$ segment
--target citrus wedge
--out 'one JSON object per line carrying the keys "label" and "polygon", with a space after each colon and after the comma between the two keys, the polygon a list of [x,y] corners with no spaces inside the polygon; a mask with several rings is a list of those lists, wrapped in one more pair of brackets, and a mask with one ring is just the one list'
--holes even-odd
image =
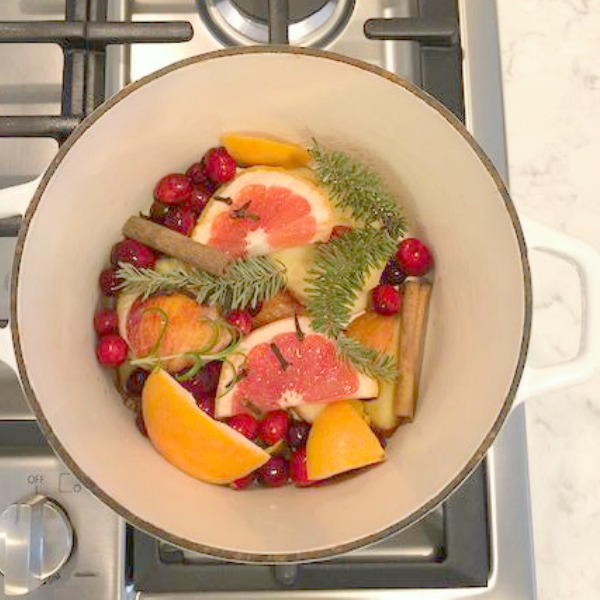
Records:
{"label": "citrus wedge", "polygon": [[307,149],[295,143],[280,141],[275,139],[238,133],[226,133],[221,136],[221,143],[238,163],[249,165],[260,165],[279,166],[290,168],[307,165],[311,159]]}
{"label": "citrus wedge", "polygon": [[214,419],[197,407],[193,396],[164,370],[156,370],[150,374],[144,387],[142,395],[143,416],[150,440],[158,452],[173,465],[189,475],[206,482],[218,484],[227,484],[250,473],[264,464],[271,457],[268,453],[227,425]]}
{"label": "citrus wedge", "polygon": [[246,170],[231,182],[218,190],[213,199],[201,214],[192,236],[195,241],[217,248],[235,258],[251,255],[264,255],[278,249],[294,246],[299,246],[328,239],[333,225],[333,214],[328,198],[319,187],[304,177],[281,169],[256,168]]}
{"label": "citrus wedge", "polygon": [[293,407],[302,404],[320,403],[353,398],[375,398],[378,394],[378,381],[356,371],[353,366],[339,358],[335,342],[311,329],[309,318],[298,316],[298,329],[294,317],[273,322],[254,331],[242,341],[237,350],[223,366],[220,377],[215,410],[219,418],[257,409],[262,412]]}
{"label": "citrus wedge", "polygon": [[328,405],[317,417],[312,426],[307,443],[307,472],[309,480],[322,480],[338,474],[384,461],[385,453],[378,439],[368,425],[358,408],[350,401],[343,400]]}

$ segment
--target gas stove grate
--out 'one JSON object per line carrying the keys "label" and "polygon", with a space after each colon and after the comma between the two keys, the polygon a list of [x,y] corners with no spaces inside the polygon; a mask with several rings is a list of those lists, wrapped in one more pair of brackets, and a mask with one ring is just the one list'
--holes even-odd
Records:
{"label": "gas stove grate", "polygon": [[183,21],[159,22],[112,22],[107,20],[107,10],[108,0],[66,0],[65,21],[46,21],[0,22],[0,43],[53,43],[60,46],[64,56],[61,115],[0,116],[0,137],[39,137],[54,138],[60,143],[66,139],[84,117],[93,111],[104,100],[106,51],[108,45],[117,44],[170,42],[189,41],[193,35],[192,25]]}

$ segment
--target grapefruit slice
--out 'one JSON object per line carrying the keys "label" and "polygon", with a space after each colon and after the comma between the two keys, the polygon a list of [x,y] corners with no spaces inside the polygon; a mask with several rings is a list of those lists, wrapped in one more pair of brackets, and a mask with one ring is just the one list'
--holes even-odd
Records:
{"label": "grapefruit slice", "polygon": [[[176,294],[153,296],[145,300],[135,299],[124,317],[125,323],[126,339],[135,357],[142,358],[154,353],[162,358],[198,350],[210,343],[215,335],[215,323],[218,318],[218,314],[215,308],[202,306],[186,295],[175,293]],[[165,360],[164,365],[172,373],[194,365],[194,358],[183,356],[177,356]],[[230,341],[229,335],[223,328],[219,334],[219,339],[215,341],[213,351],[221,349]],[[128,307],[122,306],[121,313]]]}
{"label": "grapefruit slice", "polygon": [[303,177],[283,170],[263,168],[247,170],[217,192],[217,198],[228,199],[232,204],[215,199],[210,202],[201,215],[192,236],[195,241],[217,248],[234,258],[250,255],[264,255],[281,248],[303,245],[328,239],[333,225],[333,215],[329,200],[319,187]]}
{"label": "grapefruit slice", "polygon": [[264,165],[279,166],[290,168],[307,165],[312,160],[306,148],[297,144],[264,137],[238,133],[226,133],[221,136],[221,143],[238,163],[250,165]]}
{"label": "grapefruit slice", "polygon": [[307,473],[309,480],[322,480],[345,472],[381,462],[385,457],[385,453],[378,439],[365,420],[359,409],[350,401],[340,401],[328,405],[316,418],[311,428],[307,443]]}
{"label": "grapefruit slice", "polygon": [[299,316],[298,321],[303,337],[298,335],[294,318],[282,319],[256,330],[243,340],[238,348],[240,355],[236,353],[231,359],[231,365],[225,362],[221,372],[216,403],[216,416],[220,418],[256,409],[263,412],[305,404],[329,402],[345,398],[375,398],[378,394],[378,384],[376,380],[359,373],[349,364],[339,358],[335,342],[311,330],[309,318]]}
{"label": "grapefruit slice", "polygon": [[145,383],[142,395],[143,416],[149,438],[156,449],[166,460],[187,474],[206,482],[218,484],[227,484],[254,471],[268,461],[271,455],[227,425],[212,418],[197,406],[193,396],[165,371],[161,369],[152,372]]}

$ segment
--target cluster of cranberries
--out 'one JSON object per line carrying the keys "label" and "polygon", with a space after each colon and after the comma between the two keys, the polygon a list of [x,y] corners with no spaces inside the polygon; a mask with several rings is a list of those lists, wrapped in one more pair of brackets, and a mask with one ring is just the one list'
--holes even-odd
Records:
{"label": "cluster of cranberries", "polygon": [[303,421],[292,420],[289,414],[283,410],[275,410],[266,414],[263,419],[259,420],[248,414],[241,414],[230,417],[227,421],[228,425],[252,441],[268,447],[281,443],[282,449],[279,455],[271,457],[264,465],[254,472],[233,482],[230,487],[238,490],[245,489],[257,483],[266,487],[279,487],[285,485],[290,481],[299,487],[305,487],[312,484],[307,477],[306,458],[306,444],[310,430],[310,425]]}
{"label": "cluster of cranberries", "polygon": [[[226,183],[235,177],[237,167],[235,161],[223,147],[215,147],[207,151],[200,161],[191,165],[185,174],[173,173],[165,176],[159,180],[154,189],[154,202],[151,207],[149,217],[153,221],[186,235],[190,235],[198,218],[217,186]],[[125,239],[115,244],[111,252],[111,266],[102,271],[99,278],[99,284],[107,305],[117,292],[119,284],[117,270],[119,263],[130,263],[136,267],[152,269],[156,263],[157,255],[152,249],[139,242],[129,239]],[[98,337],[96,352],[98,360],[103,366],[116,367],[123,363],[127,357],[128,351],[126,341],[118,335],[118,319],[115,311],[111,309],[102,309],[94,316],[94,327]],[[234,311],[227,319],[245,334],[249,333],[252,324],[251,315],[244,311]]]}
{"label": "cluster of cranberries", "polygon": [[198,217],[208,202],[216,187],[233,179],[236,173],[236,162],[223,147],[209,149],[200,161],[192,164],[185,173],[171,173],[161,178],[156,185],[154,191],[154,201],[149,214],[151,220],[187,236],[191,234],[194,228]]}
{"label": "cluster of cranberries", "polygon": [[400,244],[396,253],[388,262],[381,276],[380,284],[372,290],[372,305],[375,312],[384,315],[394,315],[400,311],[402,304],[402,294],[398,288],[408,276],[418,277],[427,274],[433,265],[433,259],[431,253],[425,244],[415,238],[405,238]]}

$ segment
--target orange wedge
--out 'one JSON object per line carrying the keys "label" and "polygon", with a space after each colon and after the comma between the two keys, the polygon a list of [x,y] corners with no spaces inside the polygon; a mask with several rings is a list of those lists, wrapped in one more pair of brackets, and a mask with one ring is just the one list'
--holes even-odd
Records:
{"label": "orange wedge", "polygon": [[247,165],[256,165],[279,166],[290,168],[307,165],[310,161],[310,156],[306,148],[294,143],[280,141],[275,139],[237,133],[229,133],[221,135],[221,142],[233,158],[239,163]]}
{"label": "orange wedge", "polygon": [[148,378],[144,387],[142,396],[143,416],[150,440],[158,452],[169,462],[189,475],[206,482],[218,484],[227,484],[250,473],[264,464],[271,455],[227,425],[212,418],[196,406],[193,396],[164,370],[155,370]]}
{"label": "orange wedge", "polygon": [[383,461],[385,457],[385,453],[378,439],[352,401],[344,400],[327,405],[323,411],[318,415],[311,429],[307,444],[307,472],[309,480],[322,480],[338,474],[363,467]]}

